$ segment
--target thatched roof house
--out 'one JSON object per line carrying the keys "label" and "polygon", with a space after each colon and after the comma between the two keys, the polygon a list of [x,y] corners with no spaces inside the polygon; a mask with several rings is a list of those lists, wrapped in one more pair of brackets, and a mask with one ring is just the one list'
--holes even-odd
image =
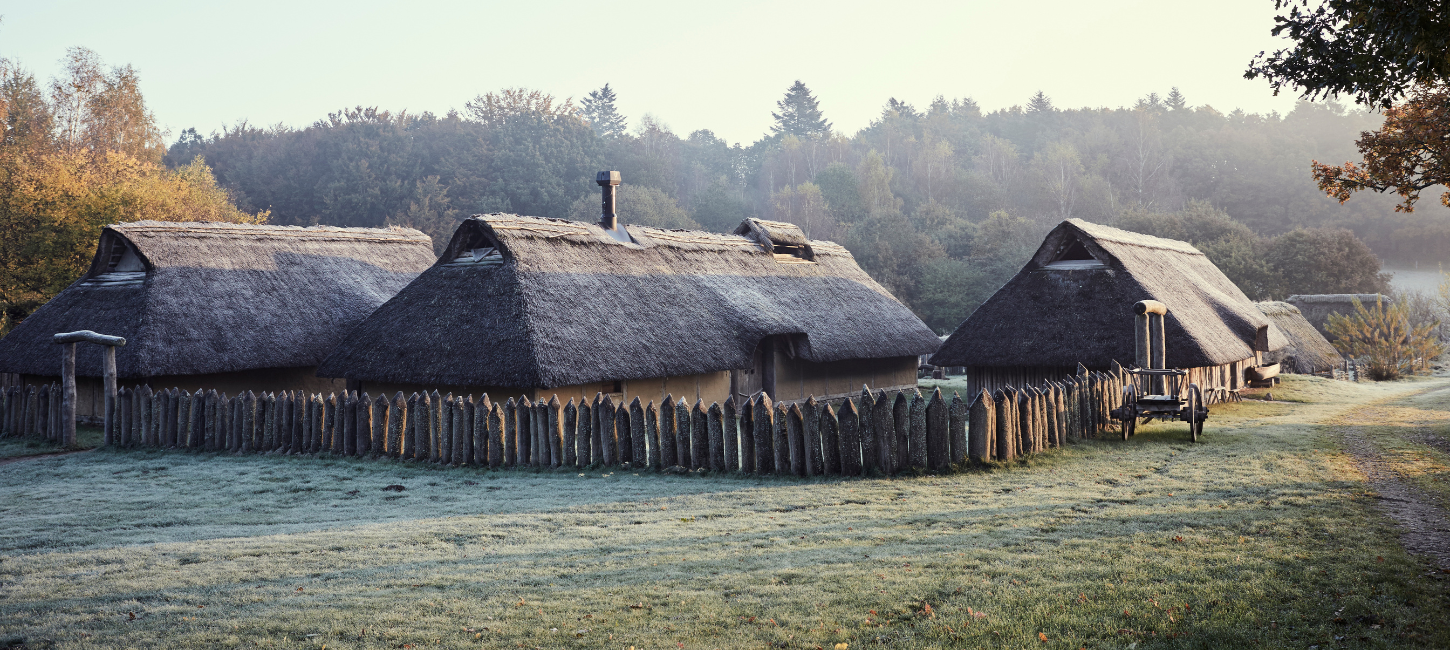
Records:
{"label": "thatched roof house", "polygon": [[1302,374],[1311,374],[1329,371],[1342,362],[1342,356],[1329,341],[1304,318],[1299,308],[1287,302],[1269,301],[1256,303],[1259,310],[1272,321],[1286,337],[1288,344],[1283,348],[1264,355],[1267,363],[1281,363],[1283,371]]}
{"label": "thatched roof house", "polygon": [[440,260],[365,320],[319,367],[320,376],[356,379],[373,392],[422,387],[458,387],[509,395],[557,394],[563,400],[613,392],[617,398],[659,399],[664,393],[710,402],[763,389],[781,399],[859,392],[863,383],[884,389],[915,384],[917,355],[935,350],[940,341],[915,315],[860,269],[848,251],[833,242],[809,241],[795,225],[749,219],[733,235],[623,225],[609,230],[593,223],[489,213],[461,223]]}
{"label": "thatched roof house", "polygon": [[1310,294],[1306,295],[1293,295],[1284,301],[1298,308],[1305,319],[1324,336],[1328,336],[1326,325],[1331,314],[1351,315],[1356,312],[1353,302],[1356,298],[1367,308],[1372,307],[1378,298],[1388,305],[1393,302],[1390,297],[1380,294]]}
{"label": "thatched roof house", "polygon": [[[344,334],[434,261],[430,238],[416,230],[242,225],[225,223],[176,223],[145,221],[107,226],[100,235],[97,252],[87,273],[0,339],[0,371],[35,376],[58,376],[61,347],[49,341],[54,333],[87,329],[128,339],[117,352],[117,371],[123,384],[147,381],[157,388],[172,386],[264,390],[304,388],[316,383],[315,367]],[[98,377],[103,373],[100,347],[80,345],[75,368],[80,377]]]}
{"label": "thatched roof house", "polygon": [[1054,227],[1025,267],[960,325],[931,359],[934,365],[967,366],[969,377],[983,388],[1034,383],[1071,373],[1080,362],[1090,369],[1109,369],[1114,361],[1130,366],[1135,358],[1132,304],[1151,298],[1169,306],[1166,323],[1166,367],[1206,369],[1198,381],[1237,387],[1242,368],[1254,363],[1259,354],[1285,347],[1287,339],[1210,260],[1188,243],[1129,232],[1072,218]]}

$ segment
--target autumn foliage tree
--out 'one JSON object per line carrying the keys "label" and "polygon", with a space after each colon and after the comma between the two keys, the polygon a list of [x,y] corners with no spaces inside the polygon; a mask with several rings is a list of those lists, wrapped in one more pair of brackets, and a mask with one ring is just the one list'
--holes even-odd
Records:
{"label": "autumn foliage tree", "polygon": [[161,135],[140,93],[138,75],[129,66],[107,70],[93,52],[76,47],[67,54],[65,73],[51,83],[47,94],[29,73],[0,58],[0,117],[4,131],[0,144],[0,333],[80,277],[88,266],[100,231],[106,224],[141,220],[263,222],[268,213],[248,214],[237,209],[200,158],[169,170],[160,163],[164,150]]}
{"label": "autumn foliage tree", "polygon": [[[1326,165],[1313,161],[1312,172],[1321,190],[1343,203],[1359,190],[1395,191],[1402,199],[1396,207],[1397,211],[1412,212],[1421,192],[1434,186],[1450,184],[1450,86],[1441,85],[1416,89],[1405,103],[1385,110],[1385,121],[1380,130],[1362,133],[1356,144],[1364,159],[1362,164],[1347,162],[1341,166]],[[1450,190],[1440,194],[1440,203],[1450,208]]]}

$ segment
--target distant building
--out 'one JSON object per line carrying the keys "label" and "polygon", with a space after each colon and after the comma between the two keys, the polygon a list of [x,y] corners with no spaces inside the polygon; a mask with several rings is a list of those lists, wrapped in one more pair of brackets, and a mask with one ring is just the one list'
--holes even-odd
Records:
{"label": "distant building", "polygon": [[1280,363],[1284,372],[1304,374],[1311,374],[1330,371],[1343,361],[1342,356],[1330,342],[1303,317],[1299,308],[1287,302],[1269,301],[1256,303],[1258,307],[1285,335],[1288,343],[1284,348],[1267,354],[1264,359],[1268,363]]}
{"label": "distant building", "polygon": [[[120,384],[244,391],[304,389],[312,391],[343,389],[341,383],[316,378],[316,365],[351,329],[435,260],[430,238],[417,230],[319,227],[295,227],[142,221],[104,227],[92,265],[84,276],[34,312],[0,341],[0,372],[20,373],[27,382],[49,382],[59,375],[61,346],[50,342],[54,333],[84,330],[125,337],[127,344],[116,351]],[[100,416],[102,357],[99,346],[79,345],[77,359],[79,416]]]}
{"label": "distant building", "polygon": [[1347,316],[1357,313],[1353,303],[1356,299],[1367,308],[1373,308],[1377,300],[1382,300],[1387,306],[1393,302],[1390,297],[1380,294],[1308,294],[1290,296],[1285,302],[1293,305],[1298,308],[1305,319],[1327,338],[1329,335],[1326,328],[1330,314],[1338,314]]}
{"label": "distant building", "polygon": [[1166,304],[1166,367],[1191,369],[1190,381],[1205,387],[1240,388],[1244,369],[1261,363],[1263,354],[1286,346],[1286,336],[1203,254],[1185,242],[1153,237],[1072,219],[1053,229],[1024,268],[959,326],[931,359],[937,366],[966,366],[970,393],[1007,386],[1023,387],[1074,373],[1079,363],[1092,370],[1109,370],[1115,361],[1128,368],[1135,361],[1133,304],[1146,298]]}
{"label": "distant building", "polygon": [[919,355],[935,350],[940,341],[925,324],[864,272],[844,248],[831,242],[809,241],[795,225],[749,218],[732,235],[497,214],[466,219],[456,230],[443,257],[369,317],[320,364],[319,376],[345,378],[375,395],[426,389],[490,394],[495,400],[518,396],[588,400],[603,392],[617,401],[660,401],[663,396],[719,403],[763,391],[780,401],[856,394],[864,385],[889,390],[915,387]]}

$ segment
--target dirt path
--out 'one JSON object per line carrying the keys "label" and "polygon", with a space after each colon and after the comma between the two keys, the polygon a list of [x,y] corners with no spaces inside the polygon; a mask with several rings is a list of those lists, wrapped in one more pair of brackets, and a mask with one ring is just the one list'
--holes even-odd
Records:
{"label": "dirt path", "polygon": [[[1450,514],[1436,504],[1434,497],[1408,483],[1391,468],[1368,435],[1364,425],[1372,426],[1378,422],[1386,422],[1386,411],[1379,409],[1382,403],[1361,406],[1337,418],[1336,427],[1346,451],[1353,457],[1356,466],[1365,476],[1376,497],[1376,507],[1396,522],[1401,531],[1400,540],[1403,547],[1411,553],[1432,558],[1441,569],[1450,570]],[[1443,440],[1428,431],[1419,430],[1409,435],[1423,444],[1433,440],[1443,444]],[[1399,401],[1407,398],[1401,397],[1390,401]]]}

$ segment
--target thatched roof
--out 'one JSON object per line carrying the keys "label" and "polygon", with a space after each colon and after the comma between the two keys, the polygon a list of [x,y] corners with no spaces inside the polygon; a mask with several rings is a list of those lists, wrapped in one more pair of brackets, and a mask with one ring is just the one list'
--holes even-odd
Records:
{"label": "thatched roof", "polygon": [[1367,308],[1372,308],[1378,298],[1388,305],[1392,303],[1391,297],[1380,294],[1309,294],[1305,295],[1292,295],[1285,301],[1297,307],[1305,319],[1323,335],[1328,336],[1326,327],[1330,313],[1346,315],[1355,313],[1353,302],[1356,298]]}
{"label": "thatched roof", "polygon": [[1226,364],[1253,356],[1259,328],[1267,327],[1260,349],[1273,350],[1286,346],[1287,340],[1254,305],[1211,261],[1189,244],[1071,219],[1054,228],[1025,267],[961,324],[933,357],[932,364],[954,366],[1050,366],[1106,368],[1115,360],[1127,366],[1135,360],[1132,304],[1144,299],[1155,299],[1167,305],[1166,336],[1168,367],[1199,367]]}
{"label": "thatched roof", "polygon": [[[205,374],[252,369],[315,366],[344,334],[434,261],[430,237],[416,230],[278,226],[145,221],[107,226],[100,235],[97,253],[87,274],[29,316],[0,341],[0,372],[59,375],[60,346],[49,341],[54,333],[87,329],[128,339],[117,355],[118,374],[123,377]],[[83,376],[100,376],[102,356],[97,345],[79,345],[76,372]]]}
{"label": "thatched roof", "polygon": [[1303,374],[1311,374],[1332,369],[1342,361],[1342,357],[1332,344],[1303,317],[1299,308],[1287,302],[1270,301],[1257,303],[1257,307],[1285,334],[1289,344],[1283,348],[1265,355],[1265,361],[1283,363],[1285,371]]}
{"label": "thatched roof", "polygon": [[850,253],[835,243],[808,240],[791,224],[749,220],[733,235],[626,225],[633,243],[617,243],[596,224],[502,214],[470,217],[456,230],[442,258],[352,332],[318,369],[321,376],[401,383],[550,388],[599,381],[675,376],[750,367],[757,342],[768,335],[795,335],[795,351],[804,359],[817,362],[916,355],[935,350],[940,341],[920,320],[858,267]]}

